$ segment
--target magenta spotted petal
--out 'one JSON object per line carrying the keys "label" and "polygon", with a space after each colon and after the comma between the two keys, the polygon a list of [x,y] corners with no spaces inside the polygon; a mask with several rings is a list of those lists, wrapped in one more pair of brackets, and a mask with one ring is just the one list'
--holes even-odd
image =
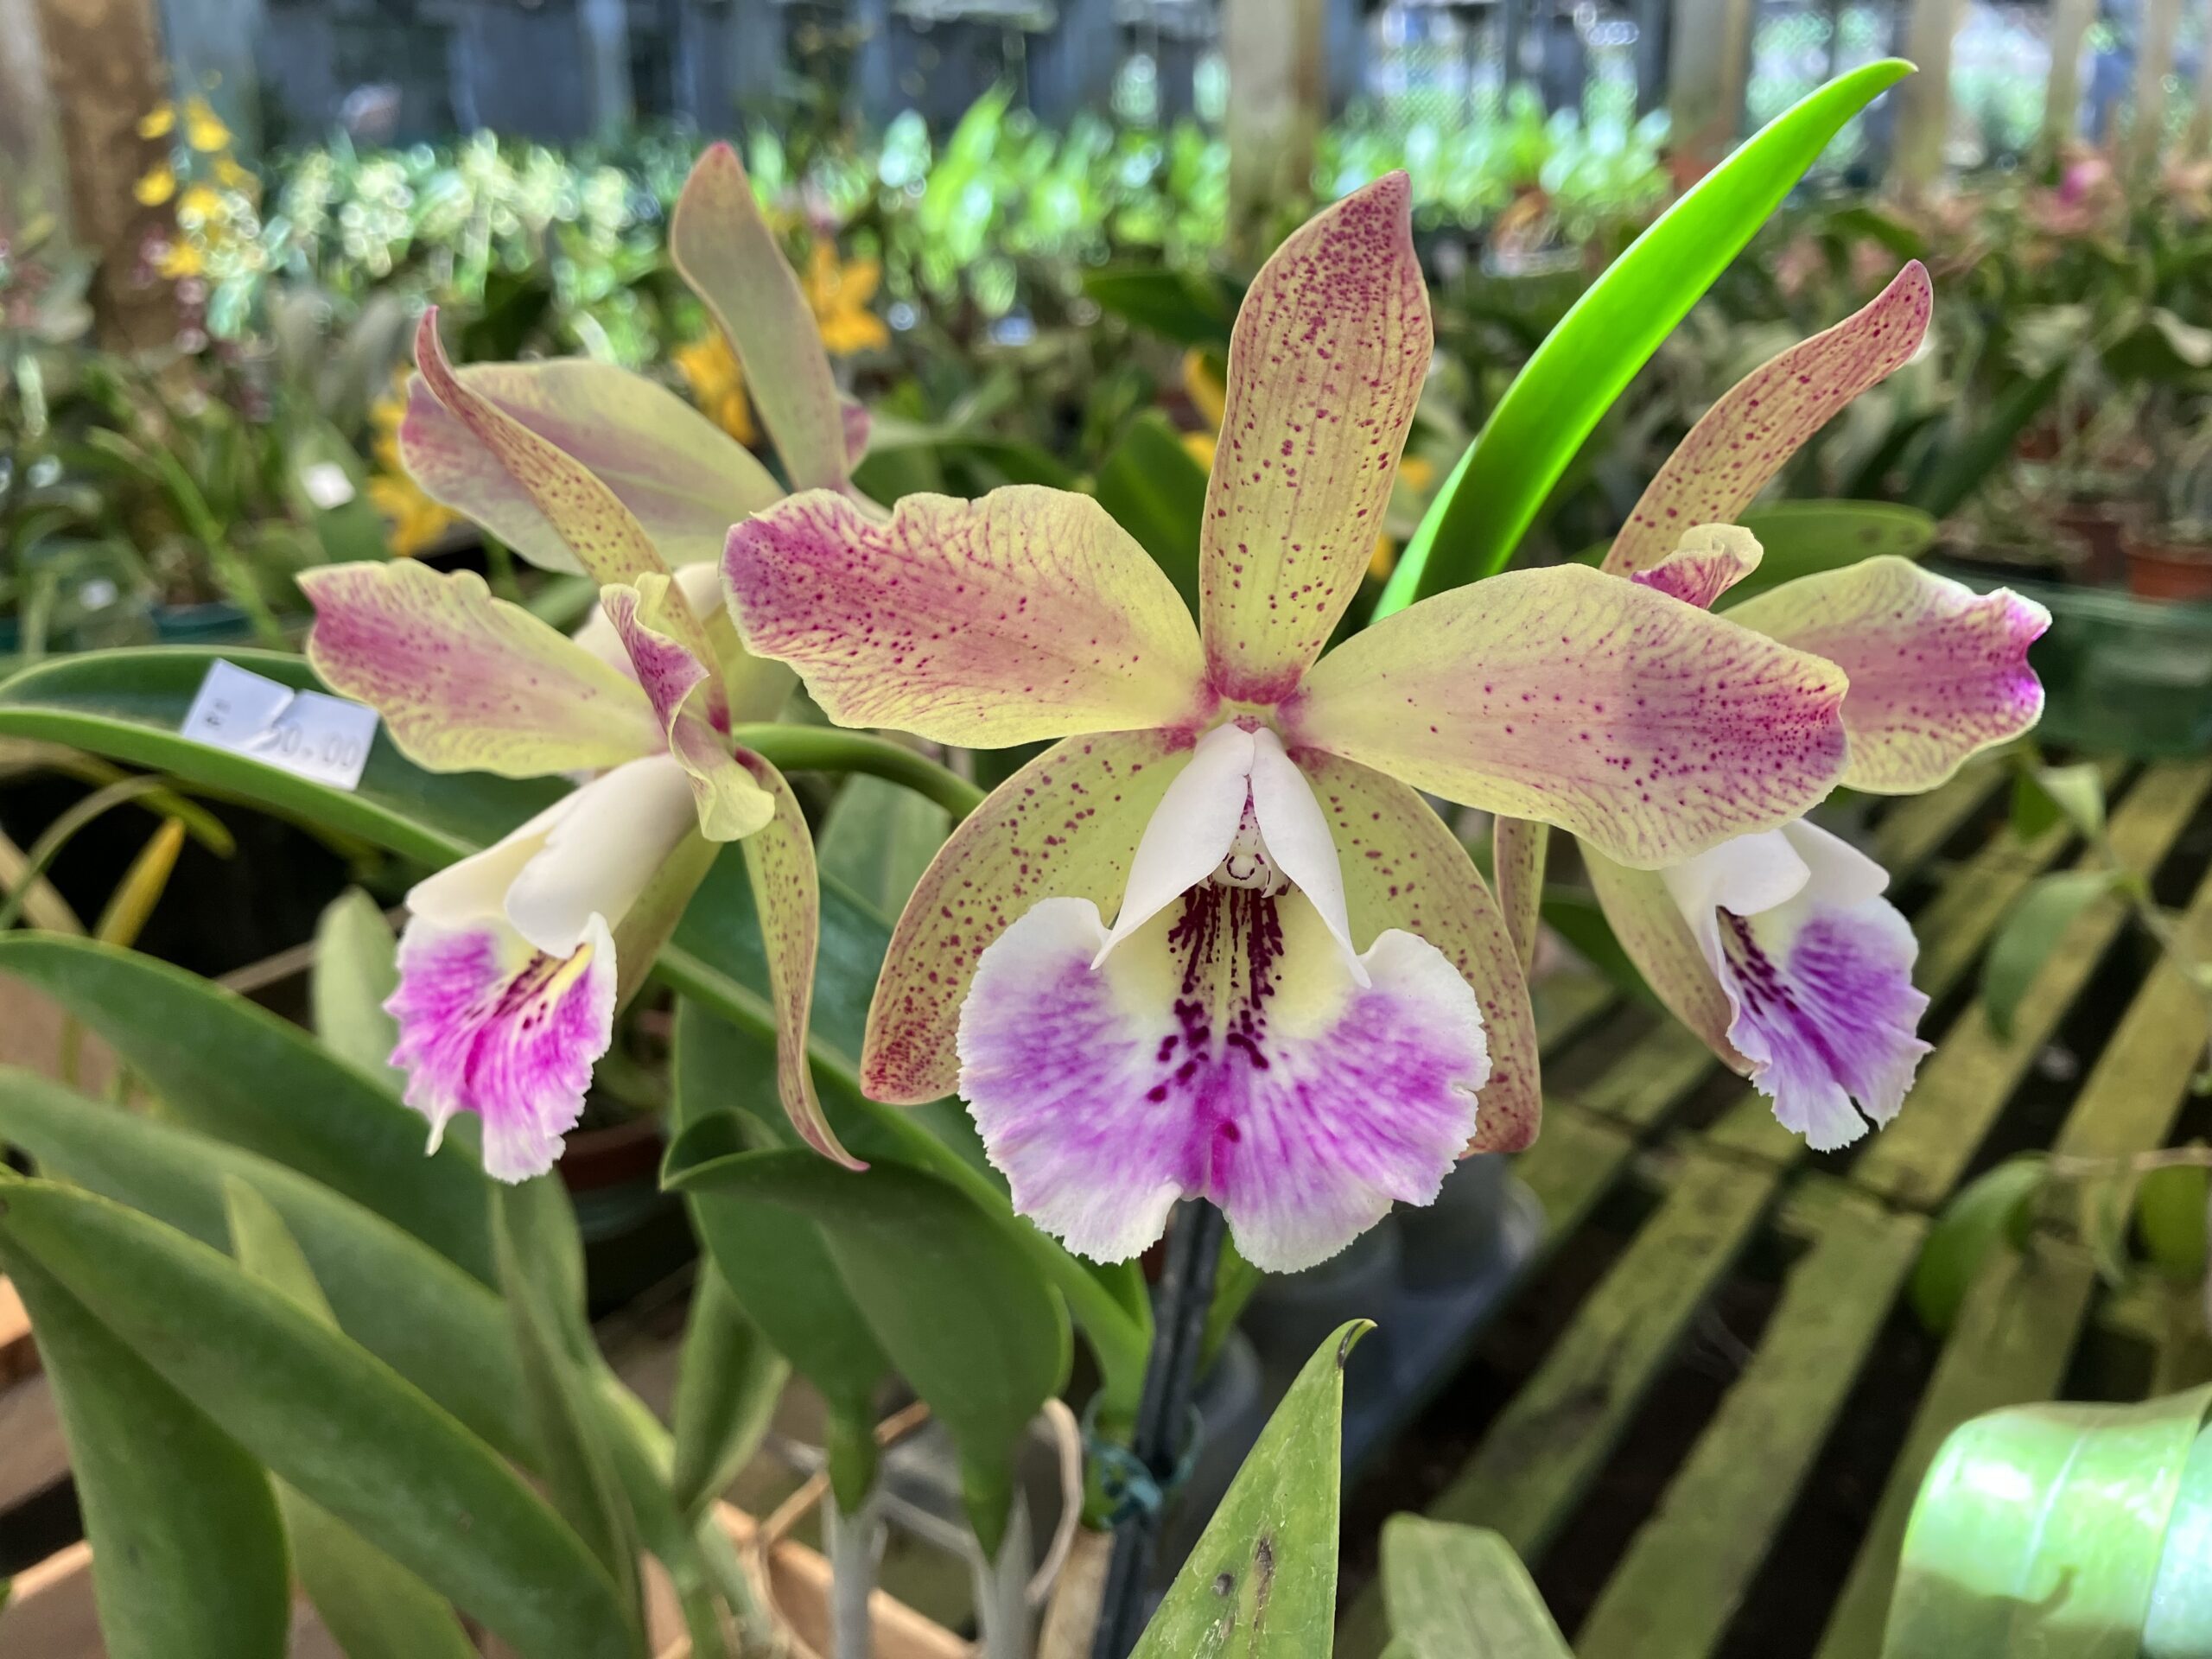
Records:
{"label": "magenta spotted petal", "polygon": [[1733,1011],[1727,1040],[1749,1065],[1752,1083],[1773,1100],[1777,1119],[1816,1150],[1836,1150],[1896,1116],[1928,1046],[1916,1033],[1929,1000],[1911,982],[1918,944],[1904,917],[1881,896],[1888,877],[1879,867],[1829,833],[1800,822],[1663,873]]}
{"label": "magenta spotted petal", "polygon": [[1223,1208],[1243,1255],[1267,1271],[1297,1271],[1337,1254],[1397,1202],[1427,1204],[1474,1132],[1476,1093],[1489,1074],[1479,1005],[1465,982],[1436,948],[1404,931],[1385,931],[1361,959],[1364,987],[1314,907],[1293,888],[1274,893],[1207,883],[1193,888],[1091,968],[1108,936],[1096,906],[1084,899],[1051,899],[1033,907],[984,953],[960,1024],[961,1084],[993,1162],[1009,1176],[1015,1208],[1086,1257],[1126,1260],[1158,1238],[1178,1198],[1204,1195]]}
{"label": "magenta spotted petal", "polygon": [[409,1073],[405,1102],[429,1119],[433,1149],[455,1111],[473,1111],[483,1120],[483,1166],[496,1179],[518,1182],[549,1170],[579,1118],[594,1063],[609,1047],[616,996],[615,955],[606,924],[594,915],[578,949],[565,959],[535,950],[511,929],[492,921],[458,930],[442,929],[418,918],[410,922],[399,949],[400,985],[385,1006],[398,1022],[399,1038],[391,1063]]}

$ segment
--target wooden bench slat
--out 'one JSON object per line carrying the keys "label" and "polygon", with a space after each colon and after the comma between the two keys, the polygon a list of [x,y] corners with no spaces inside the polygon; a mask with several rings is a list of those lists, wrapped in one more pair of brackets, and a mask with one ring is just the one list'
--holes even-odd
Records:
{"label": "wooden bench slat", "polygon": [[[2116,900],[2094,904],[2076,917],[2037,976],[2016,1011],[2010,1039],[1999,1037],[1978,1007],[1967,1010],[1923,1065],[1904,1112],[1872,1143],[1853,1169],[1853,1179],[1896,1202],[1932,1208],[1947,1196],[2034,1060],[2093,978],[2104,953],[2128,922]],[[2115,851],[2131,870],[2154,870],[2212,786],[2212,765],[2192,763],[2152,767],[2129,793],[2112,817],[2109,832]]]}
{"label": "wooden bench slat", "polygon": [[1574,1641],[1580,1659],[1701,1659],[1714,1649],[1768,1553],[1917,1255],[1929,1224],[1920,1217],[1891,1212],[1862,1198],[1844,1194],[1823,1207],[1815,1243],[1789,1271],[1778,1304],[1752,1357],[1600,1596]]}
{"label": "wooden bench slat", "polygon": [[1629,1422],[1688,1324],[1747,1243],[1777,1188],[1776,1174],[1693,1147],[1685,1152],[1662,1204],[1591,1296],[1537,1371],[1497,1419],[1466,1467],[1427,1510],[1436,1519],[1494,1528],[1531,1562],[1537,1559]]}
{"label": "wooden bench slat", "polygon": [[1896,875],[1902,876],[1921,868],[2009,781],[2005,766],[1992,758],[1969,762],[1960,772],[1934,791],[1897,802],[1873,828],[1873,855]]}

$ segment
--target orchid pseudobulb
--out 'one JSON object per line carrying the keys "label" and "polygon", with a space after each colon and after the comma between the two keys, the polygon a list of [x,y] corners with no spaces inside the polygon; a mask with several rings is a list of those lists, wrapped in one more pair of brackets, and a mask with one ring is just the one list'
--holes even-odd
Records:
{"label": "orchid pseudobulb", "polygon": [[[1928,1000],[1911,982],[1917,944],[1904,918],[1883,897],[1887,873],[1829,832],[1802,821],[1745,837],[1656,871],[1626,868],[1592,842],[1585,859],[1615,934],[1668,1007],[1773,1100],[1777,1120],[1821,1150],[1845,1145],[1899,1110],[1926,1045],[1916,1030]],[[1976,751],[2019,736],[2039,715],[2043,693],[2025,655],[2050,620],[2042,607],[2003,589],[1984,595],[1891,556],[1782,583],[1726,611],[1727,620],[1837,664],[1850,680],[1841,714],[1850,747],[1844,784],[1873,793],[1914,793],[1938,785]],[[1860,312],[1764,365],[1713,405],[1655,477],[1605,559],[1605,570],[1702,611],[1758,567],[1763,551],[1751,533],[1731,524],[1796,449],[1853,398],[1911,357],[1927,329],[1930,296],[1926,272],[1914,263]]]}
{"label": "orchid pseudobulb", "polygon": [[1231,338],[1224,425],[1206,499],[1198,626],[1160,569],[1090,498],[1020,486],[971,502],[913,495],[882,523],[834,492],[807,492],[734,528],[723,567],[732,610],[748,652],[791,665],[830,719],[976,747],[1060,740],[1001,785],[948,840],[899,918],[869,1015],[861,1080],[877,1099],[913,1103],[960,1092],[1021,1211],[1084,1255],[1122,1259],[1156,1239],[1176,1198],[1202,1193],[1219,1204],[1253,1263],[1290,1271],[1333,1255],[1396,1202],[1427,1203],[1458,1155],[1528,1144],[1539,1112],[1534,1025],[1511,936],[1465,849],[1415,791],[1563,824],[1624,862],[1652,868],[1789,822],[1827,792],[1842,768],[1844,676],[1828,664],[1654,591],[1580,568],[1514,573],[1425,601],[1321,654],[1365,571],[1432,349],[1427,297],[1411,244],[1406,179],[1394,174],[1322,213],[1278,250],[1247,294]]}
{"label": "orchid pseudobulb", "polygon": [[[615,1011],[634,992],[721,843],[741,842],[763,928],[776,1017],[779,1091],[795,1126],[817,1149],[848,1162],[817,1101],[804,1056],[819,919],[813,846],[796,800],[772,765],[733,740],[733,725],[774,717],[791,689],[790,671],[745,653],[721,605],[715,560],[730,524],[780,499],[782,488],[753,456],[662,386],[608,365],[577,360],[453,367],[446,361],[432,315],[424,319],[399,454],[418,484],[544,568],[586,574],[600,585],[600,606],[572,640],[463,573],[444,575],[410,562],[334,566],[301,578],[318,614],[308,654],[328,683],[377,708],[402,751],[424,767],[582,780],[495,844],[431,876],[411,890],[393,1012],[409,1103],[430,1119],[432,1144],[459,1110],[482,1117],[485,1167],[509,1181],[545,1171],[581,1114],[594,1064],[609,1047]],[[766,230],[734,154],[719,145],[702,156],[680,200],[671,238],[676,260],[762,384],[761,413],[792,476],[845,489],[854,434],[811,327],[798,284]]]}

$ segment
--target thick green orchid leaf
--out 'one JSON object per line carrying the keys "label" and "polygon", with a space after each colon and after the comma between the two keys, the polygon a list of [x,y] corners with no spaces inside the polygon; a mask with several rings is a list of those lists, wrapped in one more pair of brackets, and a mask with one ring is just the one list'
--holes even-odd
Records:
{"label": "thick green orchid leaf", "polygon": [[2212,1574],[2205,1567],[2212,1559],[2212,1428],[2200,1433],[2182,1475],[2180,1490],[2168,1526],[2163,1558],[2152,1591],[2150,1611],[2143,1627],[2142,1659],[2202,1659],[2212,1651]]}
{"label": "thick green orchid leaf", "polygon": [[1883,1650],[1889,1659],[2005,1659],[2030,1652],[2048,1659],[2134,1659],[2141,1651],[2183,1481],[2212,1401],[2210,1386],[2138,1405],[2042,1403],[1986,1414],[1952,1433],[1923,1484],[1906,1533]]}
{"label": "thick green orchid leaf", "polygon": [[671,1153],[666,1183],[680,1191],[724,1194],[749,1205],[785,1210],[816,1224],[846,1289],[893,1364],[949,1431],[958,1450],[966,1511],[986,1554],[995,1559],[1007,1519],[1018,1443],[1031,1420],[1065,1380],[1071,1351],[1067,1316],[1009,1218],[995,1217],[945,1179],[888,1162],[856,1173],[796,1149],[712,1156],[693,1163],[687,1144],[712,1122],[696,1127]]}
{"label": "thick green orchid leaf", "polygon": [[1135,421],[1102,464],[1091,491],[1095,497],[1168,575],[1195,615],[1198,607],[1200,532],[1208,483],[1208,471],[1190,454],[1165,416],[1150,410]]}
{"label": "thick green orchid leaf", "polygon": [[387,1064],[397,1040],[397,1022],[383,1006],[397,987],[397,942],[380,906],[365,891],[351,887],[325,908],[316,927],[310,983],[312,1027],[322,1045],[368,1075],[384,1077],[395,1092],[404,1088],[404,1075]]}
{"label": "thick green orchid leaf", "polygon": [[1847,121],[1911,69],[1900,60],[1884,60],[1859,67],[1821,87],[1776,118],[1670,207],[1587,289],[1523,367],[1435,498],[1394,571],[1376,613],[1389,615],[1416,600],[1503,569],[1558,479],[1603,415],[1664,339],[1750,239]]}
{"label": "thick green orchid leaf", "polygon": [[1341,1425],[1344,1366],[1355,1343],[1373,1325],[1359,1319],[1339,1327],[1308,1360],[1267,1425],[1139,1642],[1132,1659],[1328,1659],[1335,1619],[1342,1469]]}
{"label": "thick green orchid leaf", "polygon": [[2001,1036],[2009,1036],[2015,1014],[2041,969],[2082,912],[2114,892],[2122,877],[2106,870],[2069,870],[2049,874],[2037,880],[2010,911],[1990,946],[1982,969],[1981,1001],[1991,1026]]}
{"label": "thick green orchid leaf", "polygon": [[531,1659],[637,1659],[639,1645],[609,1577],[581,1541],[495,1452],[382,1362],[198,1241],[89,1192],[11,1176],[0,1179],[0,1240],[45,1268],[118,1338],[258,1461]]}
{"label": "thick green orchid leaf", "polygon": [[433,1249],[367,1209],[278,1163],[210,1135],[103,1105],[26,1071],[0,1067],[0,1139],[29,1154],[44,1172],[124,1204],[219,1249],[228,1243],[222,1183],[243,1179],[272,1204],[301,1244],[342,1329],[506,1455],[526,1459],[530,1446],[515,1419],[519,1379],[499,1302],[491,1289]]}
{"label": "thick green orchid leaf", "polygon": [[1148,264],[1111,265],[1083,273],[1084,294],[1104,311],[1185,346],[1228,346],[1242,296],[1242,289],[1218,273],[1185,270]]}
{"label": "thick green orchid leaf", "polygon": [[426,1156],[427,1125],[385,1086],[319,1046],[302,1030],[245,999],[149,957],[61,935],[17,933],[0,938],[0,973],[35,986],[100,1035],[162,1096],[178,1122],[283,1164],[383,1215],[488,1284],[494,1281],[486,1213],[488,1182],[461,1141]]}
{"label": "thick green orchid leaf", "polygon": [[[304,1497],[277,1482],[275,1493],[292,1548],[293,1567],[326,1627],[348,1659],[473,1659],[476,1650],[450,1607],[421,1580]],[[302,1250],[276,1208],[250,1184],[235,1177],[224,1178],[224,1199],[232,1251],[247,1274],[274,1288],[327,1325],[338,1324]]]}
{"label": "thick green orchid leaf", "polygon": [[1382,1541],[1382,1572],[1395,1656],[1402,1648],[1405,1659],[1573,1659],[1570,1649],[1523,1564],[1503,1535],[1487,1529],[1439,1522],[1403,1513],[1386,1522]]}
{"label": "thick green orchid leaf", "polygon": [[283,1659],[289,1639],[289,1584],[283,1530],[268,1480],[251,1457],[110,1330],[28,1251],[9,1242],[0,1259],[33,1322],[69,1451],[70,1469],[94,1559],[92,1585],[104,1649],[111,1659]]}
{"label": "thick green orchid leaf", "polygon": [[1760,565],[1722,596],[1715,607],[1719,611],[1796,578],[1844,568],[1880,555],[1918,560],[1934,546],[1938,522],[1916,508],[1888,503],[1847,500],[1785,501],[1745,511],[1738,522],[1752,532],[1762,546]]}

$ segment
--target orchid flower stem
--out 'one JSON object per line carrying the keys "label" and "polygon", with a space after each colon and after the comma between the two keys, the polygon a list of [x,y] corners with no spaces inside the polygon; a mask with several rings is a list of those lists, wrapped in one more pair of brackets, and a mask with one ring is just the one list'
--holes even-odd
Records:
{"label": "orchid flower stem", "polygon": [[874,1650],[871,1603],[884,1525],[875,1491],[872,1485],[855,1507],[849,1510],[834,1490],[822,1510],[825,1549],[831,1568],[831,1639],[835,1659],[870,1659]]}
{"label": "orchid flower stem", "polygon": [[1150,1488],[1117,1527],[1092,1659],[1127,1659],[1141,1632],[1164,1502],[1178,1477],[1190,1437],[1189,1420],[1203,1351],[1205,1331],[1227,1222],[1219,1209],[1202,1199],[1181,1206],[1169,1235],[1166,1268],[1160,1287],[1155,1331],[1129,1450],[1150,1478]]}
{"label": "orchid flower stem", "polygon": [[982,789],[915,751],[868,734],[841,729],[783,724],[756,724],[736,726],[732,736],[783,771],[819,771],[868,773],[905,786],[944,808],[957,823],[985,798]]}

